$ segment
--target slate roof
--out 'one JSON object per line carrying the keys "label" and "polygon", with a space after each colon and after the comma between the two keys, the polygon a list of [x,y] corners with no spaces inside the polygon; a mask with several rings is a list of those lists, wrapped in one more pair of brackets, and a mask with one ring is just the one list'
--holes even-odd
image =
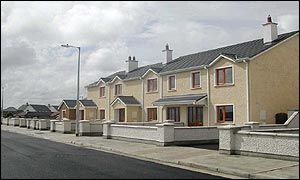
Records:
{"label": "slate roof", "polygon": [[[84,106],[96,106],[96,104],[91,100],[79,100],[83,105]],[[76,101],[75,100],[75,102],[76,102]]]}
{"label": "slate roof", "polygon": [[64,103],[70,108],[74,108],[76,105],[76,100],[63,100]]}
{"label": "slate roof", "polygon": [[37,111],[35,112],[51,112],[49,108],[45,105],[40,105],[32,104],[28,104],[31,106]]}
{"label": "slate roof", "polygon": [[[75,108],[76,104],[76,100],[63,100],[63,103],[64,101],[66,105],[70,108]],[[78,100],[85,106],[98,106],[91,100]]]}
{"label": "slate roof", "polygon": [[143,74],[147,72],[150,68],[157,73],[160,71],[163,65],[162,63],[155,63],[157,64],[153,64],[140,67],[131,71],[127,73],[125,72],[127,71],[120,71],[108,76],[104,78],[101,78],[97,81],[90,84],[85,87],[92,87],[97,85],[98,81],[101,79],[105,82],[111,81],[113,79],[117,76],[121,79],[124,80],[132,79],[141,77]]}
{"label": "slate roof", "polygon": [[116,99],[112,101],[111,105],[118,99],[120,99],[124,104],[129,105],[140,105],[140,102],[137,100],[132,96],[119,96],[115,98]]}
{"label": "slate roof", "polygon": [[26,104],[22,105],[17,109],[20,111],[24,111],[27,106]]}
{"label": "slate roof", "polygon": [[3,109],[3,111],[12,112],[16,112],[17,110],[17,109],[13,107],[9,107],[5,109]]}
{"label": "slate roof", "polygon": [[236,57],[239,58],[243,58],[247,57],[250,58],[260,53],[286,39],[299,32],[300,31],[294,31],[292,32],[287,33],[279,35],[278,34],[278,39],[275,40],[271,43],[264,44],[263,39],[259,39],[228,46],[215,49],[197,53],[183,56],[173,60],[166,64],[160,72],[160,73],[193,67],[195,66],[208,65],[216,58],[220,55],[222,54],[233,59],[237,60]]}
{"label": "slate roof", "polygon": [[200,100],[205,98],[208,95],[205,93],[201,94],[191,94],[187,95],[169,96],[165,96],[157,100],[152,104],[154,105],[158,105],[175,104],[193,104]]}

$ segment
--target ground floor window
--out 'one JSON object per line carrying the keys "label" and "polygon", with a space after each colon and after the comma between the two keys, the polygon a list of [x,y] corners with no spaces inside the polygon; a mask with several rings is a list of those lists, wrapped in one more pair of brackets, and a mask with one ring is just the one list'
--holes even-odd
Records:
{"label": "ground floor window", "polygon": [[167,110],[167,120],[174,120],[176,122],[180,122],[180,108],[178,107],[168,107]]}
{"label": "ground floor window", "polygon": [[217,120],[218,123],[231,122],[233,122],[233,105],[223,105],[221,106],[216,106]]}
{"label": "ground floor window", "polygon": [[101,120],[105,119],[105,110],[103,109],[104,110],[100,110],[100,118]]}
{"label": "ground floor window", "polygon": [[188,126],[203,126],[203,107],[188,107]]}
{"label": "ground floor window", "polygon": [[148,114],[147,119],[148,121],[157,120],[157,108],[148,108],[147,111],[147,116]]}

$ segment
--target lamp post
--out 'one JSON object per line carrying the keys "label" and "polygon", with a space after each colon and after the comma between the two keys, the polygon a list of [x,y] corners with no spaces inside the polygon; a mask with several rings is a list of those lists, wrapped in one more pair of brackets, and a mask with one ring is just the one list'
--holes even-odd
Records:
{"label": "lamp post", "polygon": [[2,94],[1,101],[2,99],[1,110],[1,123],[2,125],[3,117],[3,110],[4,106],[3,108],[4,96],[4,88],[2,85],[1,90]]}
{"label": "lamp post", "polygon": [[79,136],[79,85],[80,69],[80,47],[72,46],[67,44],[65,45],[61,45],[62,47],[71,48],[77,48],[79,50],[78,59],[78,72],[77,76],[78,74],[77,79],[77,93],[76,108],[76,136]]}

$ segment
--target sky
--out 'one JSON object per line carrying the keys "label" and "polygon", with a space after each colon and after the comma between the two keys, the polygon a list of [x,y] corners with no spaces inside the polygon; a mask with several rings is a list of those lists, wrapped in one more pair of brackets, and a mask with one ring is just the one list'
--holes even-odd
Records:
{"label": "sky", "polygon": [[59,105],[63,99],[77,99],[77,72],[78,50],[74,48],[64,48],[59,45],[66,44],[81,47],[80,66],[80,97],[87,97],[87,92],[85,86],[113,73],[125,69],[128,56],[135,56],[139,62],[139,66],[161,62],[165,63],[165,57],[162,51],[167,43],[173,51],[173,59],[185,55],[243,42],[262,38],[262,24],[266,22],[266,18],[270,14],[273,22],[278,23],[278,34],[299,30],[299,1],[177,1],[119,1],[78,1],[74,2],[70,1],[31,1],[27,2],[17,1],[1,1],[1,88],[3,86],[4,108],[12,106],[16,108],[27,102],[33,104],[46,104]]}

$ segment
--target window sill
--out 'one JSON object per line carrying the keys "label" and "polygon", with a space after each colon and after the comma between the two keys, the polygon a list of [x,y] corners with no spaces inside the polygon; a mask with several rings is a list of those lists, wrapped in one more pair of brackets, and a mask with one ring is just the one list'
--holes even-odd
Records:
{"label": "window sill", "polygon": [[158,93],[158,91],[149,91],[151,92],[146,92],[146,94],[151,94]]}
{"label": "window sill", "polygon": [[223,123],[215,123],[215,125],[236,125],[232,122],[225,122]]}
{"label": "window sill", "polygon": [[173,92],[177,90],[175,89],[171,89],[173,90],[168,90],[168,92]]}
{"label": "window sill", "polygon": [[100,99],[105,99],[107,97],[105,96],[101,97],[98,98]]}
{"label": "window sill", "polygon": [[192,90],[198,90],[203,88],[201,87],[197,87],[193,88],[189,88]]}
{"label": "window sill", "polygon": [[221,87],[225,87],[234,86],[236,84],[226,84],[222,85],[215,85],[214,87],[216,88]]}

